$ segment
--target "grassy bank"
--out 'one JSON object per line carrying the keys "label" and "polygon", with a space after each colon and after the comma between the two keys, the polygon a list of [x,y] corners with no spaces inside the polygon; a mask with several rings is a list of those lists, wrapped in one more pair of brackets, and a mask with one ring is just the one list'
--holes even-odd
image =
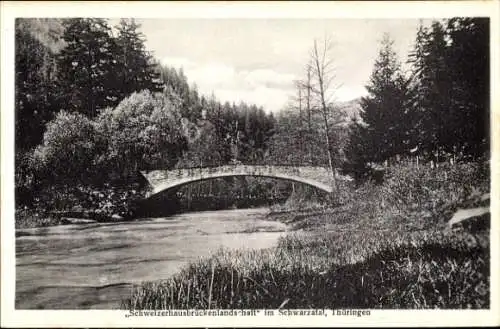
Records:
{"label": "grassy bank", "polygon": [[439,169],[397,167],[388,172],[382,185],[367,183],[354,189],[346,187],[341,195],[342,206],[322,211],[294,210],[272,214],[270,218],[288,223],[296,232],[280,240],[276,248],[257,251],[221,251],[211,257],[189,265],[173,277],[162,281],[145,283],[133,291],[130,297],[123,301],[122,307],[131,309],[200,308],[407,308],[489,308],[489,276],[490,270],[489,225],[478,231],[451,231],[445,225],[456,208],[479,205],[482,194],[489,191],[489,176],[487,163],[467,163],[454,166],[444,166]]}
{"label": "grassy bank", "polygon": [[190,265],[177,275],[165,281],[146,283],[135,289],[131,297],[125,300],[122,306],[129,309],[242,308],[374,308],[487,308],[489,304],[489,247],[484,235],[456,235],[425,231],[408,234],[388,231],[364,232],[332,232],[314,235],[294,235],[281,240],[275,249],[249,252],[221,251],[210,258]]}

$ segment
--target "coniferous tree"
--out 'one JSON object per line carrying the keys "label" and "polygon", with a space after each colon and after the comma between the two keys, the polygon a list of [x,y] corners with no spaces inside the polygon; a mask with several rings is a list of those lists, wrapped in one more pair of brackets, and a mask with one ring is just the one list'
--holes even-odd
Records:
{"label": "coniferous tree", "polygon": [[424,61],[424,55],[427,50],[425,44],[428,37],[428,28],[424,27],[421,20],[416,34],[415,43],[411,52],[409,53],[407,63],[411,64],[412,68],[409,86],[409,90],[410,107],[412,116],[411,120],[412,124],[409,128],[408,132],[411,137],[411,144],[419,154],[426,151],[426,147],[429,136],[425,127],[426,121],[426,109],[424,105],[426,92],[424,91],[424,87],[420,82],[423,67],[425,66]]}
{"label": "coniferous tree", "polygon": [[63,37],[67,45],[58,56],[58,73],[60,93],[60,106],[70,110],[80,112],[90,117],[94,117],[103,109],[117,104],[119,100],[116,96],[115,86],[117,67],[115,42],[110,33],[110,28],[105,19],[91,18],[72,18],[64,22],[65,30]]}
{"label": "coniferous tree", "polygon": [[379,163],[395,155],[407,152],[411,142],[406,128],[412,124],[408,121],[409,91],[409,80],[405,78],[401,70],[400,64],[393,49],[393,42],[386,33],[381,42],[381,47],[372,72],[369,83],[366,87],[370,95],[362,98],[361,103],[362,110],[360,114],[362,122],[354,122],[350,135],[350,141],[346,148],[345,153],[347,160],[344,166],[344,170],[351,173],[360,178],[367,172],[370,163]]}
{"label": "coniferous tree", "polygon": [[55,65],[54,61],[55,55],[53,51],[32,34],[29,28],[32,21],[25,19],[17,19],[15,29],[15,105],[16,113],[15,117],[16,147],[22,150],[28,149],[40,143],[42,139],[45,128],[45,124],[51,119],[56,109],[52,106],[54,91],[54,77]]}
{"label": "coniferous tree", "polygon": [[116,56],[118,69],[116,78],[117,89],[117,98],[121,100],[136,91],[149,90],[153,92],[157,91],[161,91],[162,87],[160,80],[160,76],[155,63],[151,55],[145,50],[145,36],[139,31],[140,25],[136,23],[134,19],[121,19],[120,23],[117,27],[118,33],[116,39]]}
{"label": "coniferous tree", "polygon": [[477,18],[456,18],[441,22],[434,21],[429,28],[419,27],[414,50],[410,57],[413,70],[413,87],[415,95],[414,110],[419,113],[420,145],[436,161],[444,161],[449,154],[478,156],[488,149],[489,95],[489,23],[487,19]]}
{"label": "coniferous tree", "polygon": [[448,130],[454,132],[452,148],[456,152],[475,157],[485,154],[489,149],[489,114],[490,102],[489,98],[490,82],[489,24],[489,18],[455,18],[448,20],[446,30],[449,40],[446,58],[453,89],[452,109],[454,110],[454,126]]}
{"label": "coniferous tree", "polygon": [[453,127],[452,87],[449,72],[449,68],[446,62],[446,36],[445,31],[441,23],[434,21],[429,29],[421,30],[417,36],[417,43],[416,48],[418,49],[413,56],[412,61],[414,67],[415,77],[418,82],[418,106],[421,107],[422,113],[421,123],[423,132],[422,137],[422,147],[430,153],[436,154],[439,159],[439,152],[448,151],[447,148],[454,136]]}
{"label": "coniferous tree", "polygon": [[181,112],[182,116],[192,122],[195,122],[201,118],[202,111],[200,103],[200,98],[196,86],[194,85],[190,87],[187,79],[182,68],[178,70],[172,67],[165,66],[161,67],[160,76],[164,86],[164,92],[167,94],[175,93],[179,98]]}

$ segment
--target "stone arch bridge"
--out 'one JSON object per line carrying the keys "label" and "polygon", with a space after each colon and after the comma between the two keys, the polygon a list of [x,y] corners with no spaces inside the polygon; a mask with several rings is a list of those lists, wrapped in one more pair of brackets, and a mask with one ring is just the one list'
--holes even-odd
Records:
{"label": "stone arch bridge", "polygon": [[[323,167],[301,166],[276,166],[242,165],[227,165],[226,166],[199,168],[195,168],[164,170],[141,171],[142,175],[146,178],[152,188],[151,192],[146,197],[150,197],[161,192],[186,184],[197,181],[205,180],[222,177],[241,176],[256,176],[283,179],[302,183],[310,185],[332,194],[332,177],[331,173],[328,169]],[[335,175],[342,179],[341,175]]]}

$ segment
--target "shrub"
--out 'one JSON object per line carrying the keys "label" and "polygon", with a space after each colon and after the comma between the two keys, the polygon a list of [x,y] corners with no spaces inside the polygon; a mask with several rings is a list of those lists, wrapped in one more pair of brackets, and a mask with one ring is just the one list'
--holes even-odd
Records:
{"label": "shrub", "polygon": [[[158,167],[169,168],[178,160],[186,143],[181,131],[179,109],[163,95],[144,91],[132,95],[125,99],[115,108],[107,108],[94,122],[81,114],[63,111],[59,112],[53,121],[48,123],[43,142],[31,153],[17,156],[18,169],[16,173],[17,199],[19,204],[28,205],[42,216],[46,215],[51,211],[70,211],[74,208],[82,208],[108,216],[113,214],[130,215],[139,199],[145,182],[139,171]],[[138,193],[133,195],[127,192],[131,184],[141,186],[135,189]],[[30,224],[38,221],[29,220]]]}
{"label": "shrub", "polygon": [[382,187],[382,192],[385,197],[387,202],[406,212],[417,210],[426,210],[437,216],[443,215],[442,211],[445,209],[455,208],[475,194],[488,193],[490,188],[490,182],[489,171],[487,162],[479,162],[459,163],[455,165],[444,164],[437,168],[409,166],[397,166],[390,168],[386,179]]}
{"label": "shrub", "polygon": [[103,155],[98,159],[99,166],[116,178],[126,178],[137,175],[137,171],[158,167],[167,168],[171,167],[179,158],[184,146],[184,141],[180,128],[180,120],[179,109],[162,94],[152,94],[148,90],[134,93],[126,98],[115,108],[107,108],[96,120],[96,127],[99,143],[104,149]]}
{"label": "shrub", "polygon": [[43,143],[34,150],[32,162],[31,163],[40,180],[52,183],[64,183],[87,182],[93,175],[94,168],[93,164],[93,160],[95,156],[95,135],[94,127],[91,120],[84,116],[78,113],[71,113],[64,111],[60,111],[54,119],[47,124],[47,128],[43,139]]}

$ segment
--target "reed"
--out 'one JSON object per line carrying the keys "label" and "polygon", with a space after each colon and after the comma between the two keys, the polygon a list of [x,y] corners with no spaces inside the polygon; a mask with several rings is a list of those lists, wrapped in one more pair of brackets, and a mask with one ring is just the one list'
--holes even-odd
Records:
{"label": "reed", "polygon": [[[297,234],[281,239],[276,248],[258,251],[237,251],[221,250],[211,257],[189,265],[172,278],[154,283],[147,283],[135,288],[133,295],[122,302],[122,307],[127,309],[244,308],[350,308],[403,308],[407,309],[444,308],[489,308],[489,245],[485,236],[425,231],[412,234],[400,232],[380,232],[357,234],[339,239],[342,233]],[[374,246],[366,251],[366,245]]]}

